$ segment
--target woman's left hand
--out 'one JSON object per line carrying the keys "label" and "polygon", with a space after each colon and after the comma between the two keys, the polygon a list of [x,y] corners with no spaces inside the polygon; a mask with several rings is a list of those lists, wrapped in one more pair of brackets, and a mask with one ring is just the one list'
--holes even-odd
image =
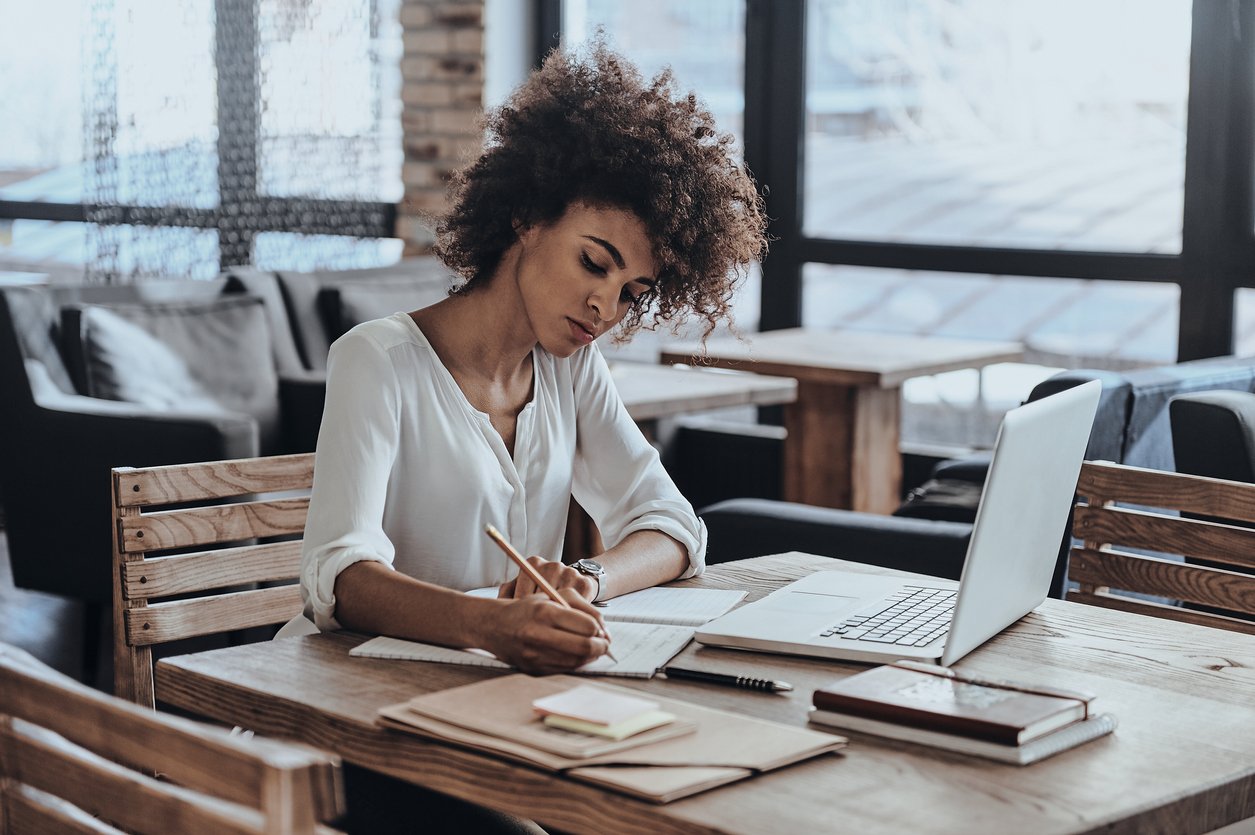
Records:
{"label": "woman's left hand", "polygon": [[[526,559],[555,590],[569,588],[573,589],[585,599],[591,601],[598,591],[597,580],[578,571],[560,562],[547,560],[532,555]],[[502,585],[498,593],[498,598],[521,598],[541,591],[529,577],[521,573],[516,578]]]}

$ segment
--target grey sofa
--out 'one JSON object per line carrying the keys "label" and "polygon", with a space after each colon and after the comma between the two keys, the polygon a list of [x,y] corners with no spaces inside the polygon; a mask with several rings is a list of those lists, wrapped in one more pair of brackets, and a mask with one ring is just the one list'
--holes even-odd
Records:
{"label": "grey sofa", "polygon": [[431,303],[446,294],[450,276],[430,258],[385,269],[319,273],[277,273],[237,268],[212,281],[160,281],[134,284],[0,288],[0,482],[13,578],[17,586],[107,605],[111,599],[109,470],[116,466],[145,466],[307,451],[314,448],[324,400],[326,353],[331,342],[355,322]]}

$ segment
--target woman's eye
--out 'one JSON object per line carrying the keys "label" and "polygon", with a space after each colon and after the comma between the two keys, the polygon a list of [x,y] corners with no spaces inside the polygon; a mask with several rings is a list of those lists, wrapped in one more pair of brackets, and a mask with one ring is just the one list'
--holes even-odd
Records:
{"label": "woman's eye", "polygon": [[583,266],[591,272],[601,275],[606,274],[606,270],[594,262],[585,252],[581,252],[581,259]]}
{"label": "woman's eye", "polygon": [[634,305],[640,301],[642,295],[634,295],[626,286],[621,292],[621,301],[622,301],[630,305]]}

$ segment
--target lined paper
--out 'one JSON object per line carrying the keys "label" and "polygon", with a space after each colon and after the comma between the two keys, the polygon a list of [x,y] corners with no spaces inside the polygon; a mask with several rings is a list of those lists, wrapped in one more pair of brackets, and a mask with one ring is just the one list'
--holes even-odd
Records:
{"label": "lined paper", "polygon": [[[745,590],[652,587],[620,596],[598,606],[604,619],[610,621],[663,624],[698,627],[726,613],[746,596]],[[466,592],[472,596],[496,598],[497,587],[487,587]]]}

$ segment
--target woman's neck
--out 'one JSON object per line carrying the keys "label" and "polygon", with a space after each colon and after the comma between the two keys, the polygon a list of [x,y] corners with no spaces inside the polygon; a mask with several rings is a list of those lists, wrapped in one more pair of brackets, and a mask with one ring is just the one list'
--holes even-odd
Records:
{"label": "woman's neck", "polygon": [[505,263],[492,280],[465,295],[452,296],[411,314],[449,371],[487,381],[507,382],[525,371],[530,372],[530,356],[537,341],[522,311],[515,283],[502,274]]}

